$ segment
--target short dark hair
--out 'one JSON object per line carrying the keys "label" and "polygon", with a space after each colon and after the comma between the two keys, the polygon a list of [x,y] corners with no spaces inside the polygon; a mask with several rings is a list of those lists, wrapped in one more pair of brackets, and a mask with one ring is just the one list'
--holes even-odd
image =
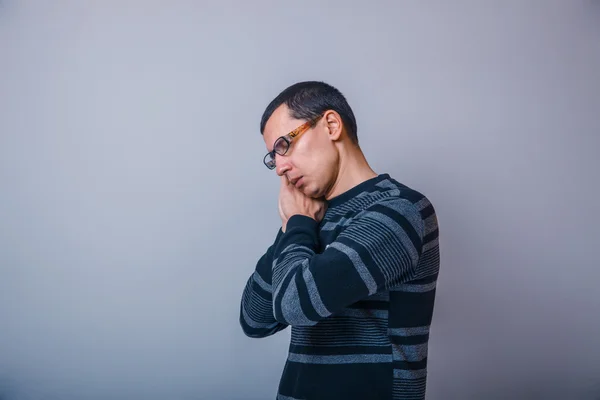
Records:
{"label": "short dark hair", "polygon": [[305,81],[296,83],[283,90],[280,94],[269,103],[262,116],[260,124],[260,133],[264,133],[265,126],[268,120],[276,109],[284,103],[289,108],[291,117],[296,119],[309,120],[318,116],[328,110],[334,110],[339,114],[349,137],[354,144],[358,145],[357,128],[355,117],[351,108],[347,101],[340,91],[334,87],[324,82],[318,81]]}

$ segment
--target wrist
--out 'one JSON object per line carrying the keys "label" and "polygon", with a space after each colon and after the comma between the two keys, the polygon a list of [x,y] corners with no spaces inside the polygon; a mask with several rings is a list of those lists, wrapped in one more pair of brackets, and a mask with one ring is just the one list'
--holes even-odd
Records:
{"label": "wrist", "polygon": [[318,248],[318,243],[319,239],[318,234],[318,230],[319,222],[312,218],[301,214],[296,214],[291,216],[290,216],[285,225],[285,231],[282,237],[282,241],[280,244],[284,248],[291,243],[300,244],[313,250]]}
{"label": "wrist", "polygon": [[316,229],[319,223],[315,218],[305,214],[294,214],[285,221],[285,225],[286,229],[288,228],[297,227],[312,228]]}

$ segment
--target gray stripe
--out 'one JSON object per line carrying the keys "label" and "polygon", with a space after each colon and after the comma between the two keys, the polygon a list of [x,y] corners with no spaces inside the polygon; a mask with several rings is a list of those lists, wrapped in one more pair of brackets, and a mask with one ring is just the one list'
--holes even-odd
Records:
{"label": "gray stripe", "polygon": [[424,236],[429,234],[434,231],[438,228],[438,222],[436,214],[432,214],[431,216],[427,217],[424,221],[424,230],[423,234]]}
{"label": "gray stripe", "polygon": [[250,318],[256,321],[262,321],[273,322],[272,312],[273,314],[272,305],[272,301],[268,300],[257,294],[255,294],[251,297],[249,296],[244,299],[243,305],[248,314]]}
{"label": "gray stripe", "polygon": [[392,354],[359,354],[337,355],[313,355],[307,354],[289,353],[288,360],[294,362],[314,364],[341,364],[364,363],[392,363]]}
{"label": "gray stripe", "polygon": [[297,334],[295,330],[292,330],[291,341],[292,344],[300,344],[307,343],[313,346],[340,346],[359,345],[386,346],[390,346],[390,339],[384,326],[377,326],[370,329],[366,327],[359,329],[353,327],[350,333],[347,325],[345,328],[341,326],[337,329],[328,329],[324,332],[317,334]]}
{"label": "gray stripe", "polygon": [[[397,221],[383,214],[377,212],[373,212],[371,216],[374,219],[380,222],[392,230],[396,234],[395,237],[399,239],[403,247],[412,260],[414,266],[416,264],[419,257],[418,253],[413,244],[411,240],[404,229],[400,225]],[[390,207],[386,204],[383,204],[389,207],[398,211],[401,209]],[[403,215],[408,219],[411,215]],[[422,229],[416,229],[418,234]],[[410,265],[407,267],[411,267]],[[412,220],[411,223],[412,226]]]}
{"label": "gray stripe", "polygon": [[[416,256],[416,252],[412,244],[401,227],[393,220],[379,213],[371,213],[370,219],[374,221],[371,227],[368,231],[350,236],[355,242],[365,247],[369,253],[376,266],[377,265],[384,276],[386,284],[391,282],[395,282],[406,273],[409,268],[412,268],[413,261],[408,253],[412,250]],[[402,239],[408,247],[406,249]]]}
{"label": "gray stripe", "polygon": [[[277,270],[273,270],[273,277],[272,275],[274,286],[275,284],[274,290],[272,294],[272,301],[274,301],[279,297],[279,293],[282,287],[282,283],[284,280],[285,276],[284,276],[280,278],[278,275],[280,275],[284,272],[286,272],[286,276],[291,271],[283,269],[285,268],[281,268]],[[277,273],[277,281],[276,278],[276,272]]]}
{"label": "gray stripe", "polygon": [[424,253],[418,265],[417,272],[413,278],[416,280],[432,276],[439,272],[440,258],[439,250],[437,249],[430,250]]}
{"label": "gray stripe", "polygon": [[393,400],[423,400],[425,396],[427,381],[426,377],[420,377],[422,378],[410,379],[404,379],[398,378],[394,379],[393,384]]}
{"label": "gray stripe", "polygon": [[431,276],[439,272],[439,265],[434,263],[429,263],[427,264],[421,264],[418,269],[418,273],[413,277],[416,279],[423,279]]}
{"label": "gray stripe", "polygon": [[253,275],[253,278],[256,283],[263,289],[266,291],[271,292],[272,290],[272,286],[270,285],[265,281],[263,279],[258,273],[258,272],[255,271]]}
{"label": "gray stripe", "polygon": [[422,378],[427,376],[427,368],[423,368],[425,369],[415,370],[394,369],[394,378],[403,379],[413,379]]}
{"label": "gray stripe", "polygon": [[436,237],[436,238],[428,242],[424,243],[422,250],[423,253],[432,249],[439,246],[439,237]]}
{"label": "gray stripe", "polygon": [[335,347],[358,346],[372,347],[373,346],[389,346],[390,344],[388,339],[384,337],[375,335],[371,335],[371,336],[363,338],[358,337],[346,338],[337,337],[332,340],[323,339],[319,337],[315,338],[296,338],[291,340],[291,344],[296,345],[309,346],[314,348],[319,347]]}
{"label": "gray stripe", "polygon": [[300,251],[300,254],[304,257],[310,257],[314,255],[315,255],[315,251],[312,249],[308,247],[304,246],[295,246],[295,247],[293,250],[293,251],[297,256]]}
{"label": "gray stripe", "polygon": [[376,184],[375,186],[381,187],[383,188],[387,188],[399,191],[398,186],[388,179],[384,179]]}
{"label": "gray stripe", "polygon": [[427,207],[431,204],[428,198],[424,197],[416,203],[415,202],[415,207],[420,211],[426,208]]}
{"label": "gray stripe", "polygon": [[315,283],[314,278],[309,268],[305,268],[303,272],[303,276],[311,302],[316,312],[322,317],[326,317],[332,314],[325,306],[321,298]]}
{"label": "gray stripe", "polygon": [[281,269],[282,264],[286,263],[290,263],[290,258],[292,263],[294,261],[297,259],[304,259],[310,257],[316,253],[308,247],[295,244],[290,244],[280,253],[279,257],[274,259],[272,265],[272,269],[277,269],[275,268]]}
{"label": "gray stripe", "polygon": [[397,291],[415,293],[422,293],[431,291],[436,288],[436,281],[428,284],[401,284],[394,287],[389,290],[392,291]]}
{"label": "gray stripe", "polygon": [[294,264],[307,262],[310,257],[316,253],[308,247],[295,244],[292,244],[287,246],[278,258],[274,259],[272,266],[272,281],[275,288],[274,298],[277,296],[280,289],[280,283],[284,280],[286,275],[293,269]]}
{"label": "gray stripe", "polygon": [[321,227],[321,231],[331,231],[337,228],[338,227],[343,227],[348,225],[352,222],[353,218],[347,219],[349,218],[342,217],[341,219],[335,222],[327,222]]}
{"label": "gray stripe", "polygon": [[374,294],[377,290],[377,286],[373,277],[362,260],[357,252],[353,249],[341,243],[337,242],[332,242],[329,247],[334,248],[346,254],[353,264],[355,268],[364,282],[368,289],[370,295]]}
{"label": "gray stripe", "polygon": [[[378,212],[371,212],[363,218],[372,222],[371,227],[363,232],[343,232],[349,238],[366,249],[374,262],[379,268],[384,276],[386,282],[390,282],[404,273],[404,269],[410,268],[413,264],[410,255],[406,252],[412,250],[416,256],[416,252],[413,246],[403,230],[396,221]],[[403,238],[407,243],[408,248],[404,249]]]}
{"label": "gray stripe", "polygon": [[284,254],[290,252],[300,250],[304,250],[306,254],[307,253],[312,255],[313,253],[314,255],[314,251],[308,247],[302,245],[294,244],[290,244],[279,254]]}
{"label": "gray stripe", "polygon": [[300,269],[301,267],[308,264],[308,258],[300,257],[291,255],[284,258],[284,260],[275,267],[274,267],[272,275],[273,282],[275,286],[275,289],[272,296],[275,300],[279,295],[280,290],[281,292],[282,284],[288,275],[297,271],[297,268],[293,268],[293,265],[296,261],[301,263]]}
{"label": "gray stripe", "polygon": [[[380,221],[376,221],[379,223],[372,224],[369,229],[362,232],[349,232],[344,234],[356,243],[362,246],[367,250],[375,265],[377,265],[384,276],[384,281],[389,282],[398,274],[390,269],[389,262],[396,260],[396,263],[409,264],[410,262],[408,255],[404,254],[401,249],[401,244],[392,246],[389,246],[389,242],[385,244],[377,242],[384,240],[396,240],[390,236],[390,227]],[[381,215],[370,213],[376,217]]]}
{"label": "gray stripe", "polygon": [[430,328],[429,326],[422,326],[418,327],[396,328],[388,328],[389,335],[398,336],[405,336],[424,335],[429,334]]}
{"label": "gray stripe", "polygon": [[[387,318],[364,320],[359,320],[348,317],[331,318],[323,319],[319,325],[319,329],[308,327],[297,326],[291,333],[291,344],[307,344],[311,346],[323,346],[360,345],[362,344],[374,346],[378,345],[383,346],[390,346],[390,340],[387,327],[388,323]],[[338,323],[331,323],[333,321]]]}
{"label": "gray stripe", "polygon": [[244,320],[248,326],[257,329],[269,328],[273,328],[279,324],[276,320],[274,323],[263,323],[257,322],[251,318],[249,316],[245,308],[243,310],[242,308],[242,313]]}
{"label": "gray stripe", "polygon": [[380,204],[397,212],[407,219],[411,224],[416,233],[422,241],[423,225],[423,220],[419,212],[411,202],[405,199],[395,199],[392,201],[385,201]]}
{"label": "gray stripe", "polygon": [[292,278],[285,291],[281,300],[281,310],[284,320],[292,323],[289,324],[313,325],[317,323],[307,318],[301,308],[295,279]]}
{"label": "gray stripe", "polygon": [[421,361],[427,358],[428,350],[428,343],[421,343],[423,344],[405,345],[392,345],[393,353],[393,357],[394,361],[401,361],[416,362]]}

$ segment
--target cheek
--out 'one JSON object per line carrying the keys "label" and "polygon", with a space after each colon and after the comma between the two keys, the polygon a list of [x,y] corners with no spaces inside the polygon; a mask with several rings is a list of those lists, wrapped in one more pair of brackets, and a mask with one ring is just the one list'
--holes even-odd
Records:
{"label": "cheek", "polygon": [[331,151],[321,151],[320,153],[316,153],[311,159],[307,166],[309,170],[305,172],[311,176],[311,185],[313,190],[321,190],[328,186],[329,183],[335,173],[337,166],[337,160],[336,153]]}
{"label": "cheek", "polygon": [[294,149],[290,157],[290,162],[296,167],[305,172],[311,171],[313,164],[318,161],[319,157],[317,155],[318,152],[313,149],[312,147],[307,144],[303,143],[299,143]]}
{"label": "cheek", "polygon": [[314,165],[318,165],[319,169],[322,171],[329,171],[333,167],[334,167],[337,162],[337,153],[332,149],[325,146],[319,151],[314,153],[313,159]]}
{"label": "cheek", "polygon": [[302,169],[305,174],[310,175],[314,179],[318,180],[322,176],[324,171],[328,165],[326,155],[321,152],[316,152],[316,151],[306,156],[304,160]]}
{"label": "cheek", "polygon": [[308,140],[299,143],[291,162],[304,174],[311,176],[314,183],[321,184],[321,180],[328,175],[329,171],[336,165],[337,154],[328,141],[320,143],[318,139],[314,138],[312,140]]}

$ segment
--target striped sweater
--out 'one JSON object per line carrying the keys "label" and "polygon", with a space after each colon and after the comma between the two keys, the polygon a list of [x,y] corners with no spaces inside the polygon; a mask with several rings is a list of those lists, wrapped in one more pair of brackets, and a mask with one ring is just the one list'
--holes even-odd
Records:
{"label": "striped sweater", "polygon": [[387,174],[381,174],[360,184],[329,201],[325,216],[320,223],[306,216],[294,215],[288,220],[286,232],[279,231],[274,242],[259,260],[243,291],[239,320],[245,335],[257,338],[266,337],[291,326],[291,343],[276,397],[281,400],[329,400],[424,399],[426,386],[429,330],[432,318],[439,265],[438,226],[434,207],[424,195],[394,180]]}

